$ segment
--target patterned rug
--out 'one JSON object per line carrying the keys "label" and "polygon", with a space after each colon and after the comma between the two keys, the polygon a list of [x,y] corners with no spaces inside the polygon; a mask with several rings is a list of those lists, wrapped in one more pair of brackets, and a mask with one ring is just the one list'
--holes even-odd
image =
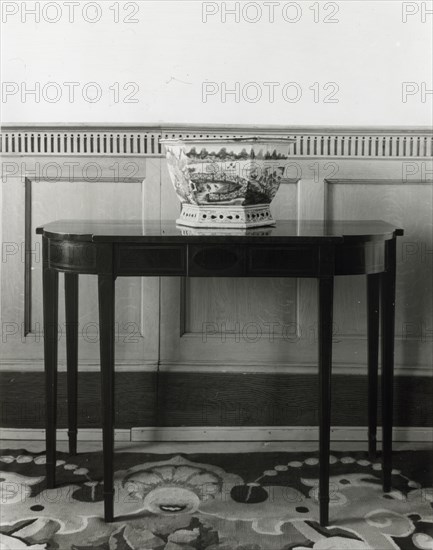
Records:
{"label": "patterned rug", "polygon": [[322,529],[318,523],[319,511],[317,501],[318,459],[315,453],[254,453],[163,455],[121,452],[115,454],[115,522],[107,525],[102,519],[102,453],[83,453],[71,458],[66,454],[58,453],[57,470],[58,489],[45,490],[45,455],[13,450],[4,452],[0,458],[0,500],[1,508],[0,549],[119,550],[342,550],[433,549],[433,523],[432,456],[426,451],[394,453],[393,492],[382,494],[380,461],[370,462],[364,453],[334,453],[331,458],[331,485],[330,526]]}

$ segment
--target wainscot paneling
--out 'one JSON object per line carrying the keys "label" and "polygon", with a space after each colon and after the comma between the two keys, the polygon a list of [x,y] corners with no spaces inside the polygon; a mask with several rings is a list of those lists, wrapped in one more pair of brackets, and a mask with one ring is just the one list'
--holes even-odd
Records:
{"label": "wainscot paneling", "polygon": [[[156,372],[116,372],[116,428],[123,429],[137,427],[137,418],[141,427],[192,426],[316,426],[318,422],[317,399],[317,377],[313,375],[273,374],[256,373],[252,374],[231,373],[223,375],[216,373],[161,372],[157,376]],[[4,373],[0,374],[0,382],[4,391],[0,417],[0,425],[5,428],[43,428],[45,417],[44,384],[43,373],[37,372]],[[395,379],[395,425],[405,427],[409,426],[428,427],[433,424],[433,404],[430,398],[433,388],[433,378],[402,376]],[[367,421],[367,392],[366,377],[357,375],[337,375],[333,379],[332,422],[334,426],[365,426]],[[98,372],[84,372],[79,375],[79,394],[78,411],[80,428],[100,428],[101,412]],[[58,406],[59,428],[67,428],[66,373],[59,373]]]}
{"label": "wainscot paneling", "polygon": [[[171,219],[179,214],[179,204],[173,190],[159,140],[163,137],[202,136],[284,135],[295,138],[285,172],[291,182],[281,187],[272,207],[275,218],[321,219],[344,218],[382,219],[405,228],[405,236],[399,241],[396,325],[396,425],[426,426],[431,421],[432,287],[432,166],[433,136],[430,128],[327,128],[141,125],[129,126],[5,126],[1,132],[2,174],[0,235],[2,244],[0,316],[2,329],[1,374],[3,378],[3,427],[41,427],[42,416],[18,413],[20,406],[43,406],[43,365],[41,291],[41,245],[34,228],[42,223],[60,218]],[[150,426],[311,425],[316,422],[317,320],[315,280],[278,279],[225,279],[125,278],[117,280],[117,326],[116,361],[119,405],[117,427]],[[333,421],[337,425],[364,426],[366,406],[366,350],[365,281],[361,276],[337,280],[335,289],[334,404]],[[82,427],[92,427],[98,424],[98,329],[96,282],[92,276],[80,277],[80,359],[82,404],[80,420]],[[59,359],[61,372],[65,369],[64,329],[60,336]],[[61,284],[59,323],[64,323],[63,292]],[[231,405],[235,408],[222,419],[221,412]],[[251,412],[237,418],[236,408]],[[208,410],[209,418],[203,420],[203,409]]]}

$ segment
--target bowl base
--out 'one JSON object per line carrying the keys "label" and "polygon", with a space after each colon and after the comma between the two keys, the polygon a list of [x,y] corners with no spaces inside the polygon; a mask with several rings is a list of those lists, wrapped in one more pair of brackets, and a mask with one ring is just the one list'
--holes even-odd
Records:
{"label": "bowl base", "polygon": [[176,222],[177,224],[192,227],[215,228],[249,228],[275,225],[275,221],[272,217],[269,204],[263,204],[247,206],[231,205],[220,205],[216,206],[204,205],[195,205],[187,203],[182,203],[182,209],[180,217]]}

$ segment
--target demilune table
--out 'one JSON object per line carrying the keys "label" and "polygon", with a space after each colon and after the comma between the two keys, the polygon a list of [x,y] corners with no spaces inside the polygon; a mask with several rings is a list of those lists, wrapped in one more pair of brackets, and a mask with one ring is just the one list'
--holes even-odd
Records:
{"label": "demilune table", "polygon": [[319,323],[318,369],[319,383],[318,403],[319,423],[319,482],[320,522],[323,527],[329,523],[329,472],[332,345],[333,293],[334,277],[344,275],[367,275],[368,363],[368,434],[370,456],[376,453],[377,389],[379,342],[379,301],[381,301],[382,373],[382,420],[383,436],[382,451],[383,491],[391,491],[393,386],[396,258],[396,237],[403,234],[403,230],[381,221],[277,221],[276,226],[245,230],[196,230],[179,226],[172,222],[144,222],[67,220],[49,223],[37,229],[43,240],[43,294],[46,395],[46,459],[47,487],[55,488],[58,324],[58,273],[65,272],[65,303],[67,360],[69,453],[76,454],[77,430],[78,315],[78,275],[93,274],[98,276],[100,335],[101,388],[103,428],[104,495],[104,513],[106,522],[114,520],[113,454],[114,446],[115,290],[115,278],[126,276],[229,277],[305,277],[318,279]]}

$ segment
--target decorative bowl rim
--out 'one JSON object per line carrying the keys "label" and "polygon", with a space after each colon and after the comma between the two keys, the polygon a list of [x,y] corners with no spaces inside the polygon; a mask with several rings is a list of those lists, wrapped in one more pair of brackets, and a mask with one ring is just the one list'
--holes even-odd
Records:
{"label": "decorative bowl rim", "polygon": [[279,143],[288,144],[297,142],[295,138],[282,136],[255,136],[215,138],[211,137],[191,137],[166,138],[161,138],[160,143],[169,145],[180,144],[191,142],[208,143]]}

